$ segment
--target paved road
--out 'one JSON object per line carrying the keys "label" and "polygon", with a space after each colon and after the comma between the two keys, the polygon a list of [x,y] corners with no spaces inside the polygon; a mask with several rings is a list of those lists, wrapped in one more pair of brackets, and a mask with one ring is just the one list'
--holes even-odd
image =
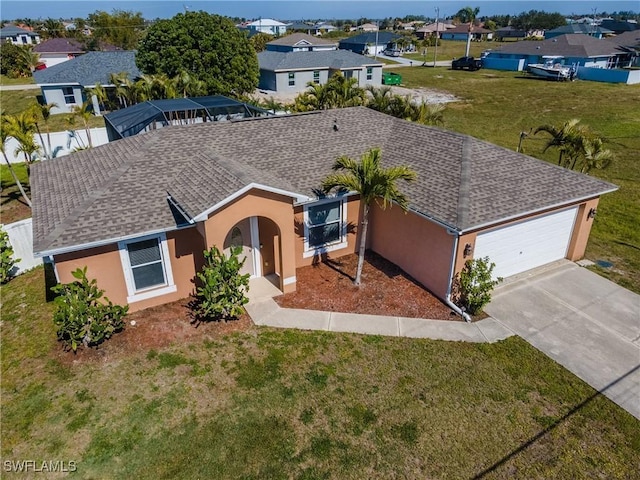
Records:
{"label": "paved road", "polygon": [[592,272],[569,261],[563,261],[547,270],[511,282],[497,289],[486,312],[513,332],[526,340],[636,417],[640,419],[640,296],[621,287]]}

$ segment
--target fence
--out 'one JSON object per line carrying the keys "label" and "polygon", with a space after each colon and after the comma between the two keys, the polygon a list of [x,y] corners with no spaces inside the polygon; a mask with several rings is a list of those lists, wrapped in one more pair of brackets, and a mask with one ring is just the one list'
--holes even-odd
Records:
{"label": "fence", "polygon": [[615,83],[636,84],[640,83],[640,70],[609,69],[585,67],[579,66],[577,72],[577,78],[584,80],[597,81],[602,82]]}
{"label": "fence", "polygon": [[494,58],[489,56],[482,59],[483,63],[483,68],[499,70],[516,71],[521,71],[524,69],[525,61],[524,59],[504,58]]}
{"label": "fence", "polygon": [[[89,144],[86,130],[81,129],[74,132],[68,131],[50,133],[51,148],[54,153],[54,157],[59,157],[70,153],[75,149],[90,145]],[[15,154],[16,148],[20,145],[14,138],[10,137],[5,146],[5,150],[8,158],[11,163],[19,163],[24,162],[24,158],[23,154]],[[108,143],[106,127],[90,129],[92,143],[94,147]],[[41,149],[37,159],[45,160],[46,158],[39,135],[35,133],[34,138],[36,143]],[[42,131],[42,139],[48,150],[48,142],[46,133]]]}
{"label": "fence", "polygon": [[33,237],[32,228],[32,218],[23,220],[2,226],[9,236],[9,240],[14,251],[13,259],[20,259],[14,267],[14,274],[19,274],[36,267],[43,263],[41,258],[35,258],[33,255],[32,241]]}

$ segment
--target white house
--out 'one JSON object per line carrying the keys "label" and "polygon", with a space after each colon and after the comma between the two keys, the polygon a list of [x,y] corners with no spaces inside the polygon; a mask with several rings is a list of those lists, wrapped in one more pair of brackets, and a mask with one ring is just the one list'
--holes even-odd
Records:
{"label": "white house", "polygon": [[7,24],[6,26],[0,29],[0,42],[8,42],[17,45],[35,45],[40,43],[40,37],[38,33],[15,26],[16,25]]}
{"label": "white house", "polygon": [[255,21],[247,23],[244,27],[249,30],[250,34],[263,33],[278,36],[284,35],[287,29],[287,24],[271,19],[266,19],[262,18]]}

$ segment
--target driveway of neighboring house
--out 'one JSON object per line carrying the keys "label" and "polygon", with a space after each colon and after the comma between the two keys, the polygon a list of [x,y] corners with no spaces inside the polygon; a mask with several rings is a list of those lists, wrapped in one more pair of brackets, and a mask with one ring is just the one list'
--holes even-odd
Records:
{"label": "driveway of neighboring house", "polygon": [[640,295],[633,293],[586,269],[568,261],[562,261],[546,268],[518,278],[510,279],[496,289],[486,312],[505,326],[566,368],[636,417],[640,419]]}

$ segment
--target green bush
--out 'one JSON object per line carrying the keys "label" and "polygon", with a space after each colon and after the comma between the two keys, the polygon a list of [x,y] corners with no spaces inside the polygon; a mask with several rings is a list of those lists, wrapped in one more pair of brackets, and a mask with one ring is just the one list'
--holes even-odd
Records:
{"label": "green bush", "polygon": [[69,348],[75,352],[80,345],[87,347],[94,346],[99,344],[124,328],[123,318],[128,310],[128,306],[115,305],[106,297],[102,298],[105,291],[98,289],[96,279],[89,281],[86,276],[87,268],[77,269],[71,274],[78,280],[68,284],[62,284],[52,287],[53,291],[59,295],[54,300],[57,306],[57,310],[54,314],[54,323],[57,329],[57,337]]}
{"label": "green bush", "polygon": [[14,252],[9,240],[8,234],[4,230],[0,229],[0,283],[3,284],[9,281],[13,276],[12,271],[15,264],[21,260],[14,257]]}
{"label": "green bush", "polygon": [[503,280],[500,277],[495,280],[492,279],[492,273],[496,263],[490,263],[489,257],[485,257],[467,261],[462,271],[456,275],[453,285],[453,294],[455,303],[472,315],[480,313],[484,307],[490,302],[492,289]]}
{"label": "green bush", "polygon": [[201,283],[196,292],[196,298],[192,306],[198,321],[211,320],[224,320],[236,318],[244,312],[243,306],[249,301],[245,294],[248,290],[250,274],[239,274],[246,259],[239,260],[238,256],[242,251],[242,247],[232,247],[228,257],[215,246],[208,251],[204,251],[205,264],[197,276]]}

